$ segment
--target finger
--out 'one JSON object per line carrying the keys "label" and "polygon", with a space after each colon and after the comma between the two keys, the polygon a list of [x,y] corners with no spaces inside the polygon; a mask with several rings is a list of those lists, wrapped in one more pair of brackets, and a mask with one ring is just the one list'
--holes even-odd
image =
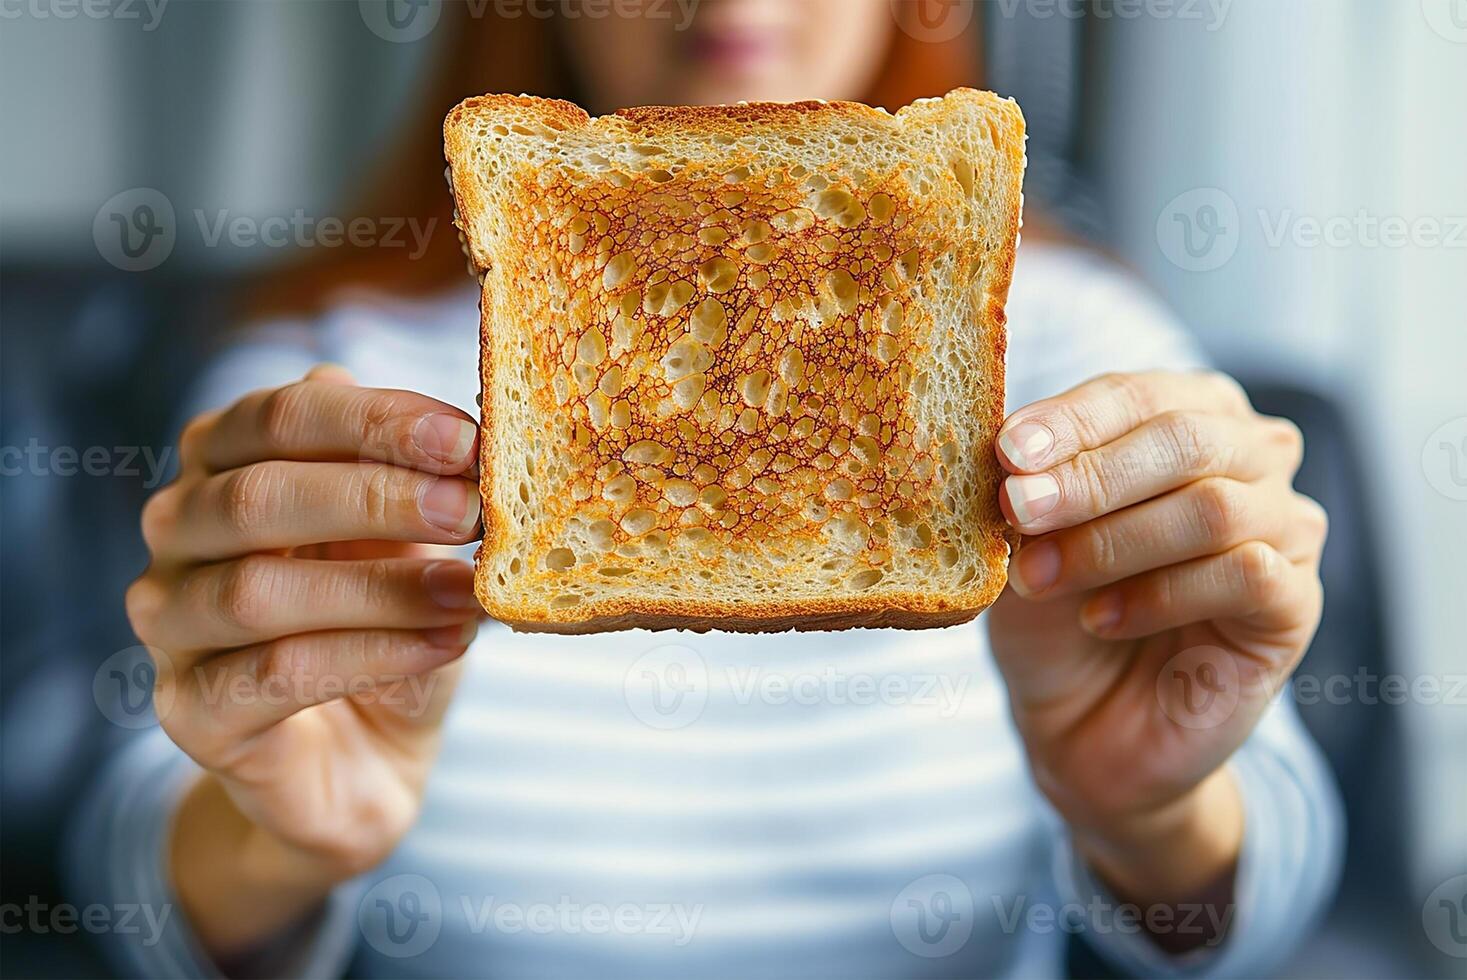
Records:
{"label": "finger", "polygon": [[1035,474],[1011,475],[1005,479],[999,501],[1007,519],[1025,534],[1034,535],[1072,526],[1137,503],[1204,477],[1225,477],[1246,481],[1293,473],[1301,454],[1302,440],[1283,441],[1276,436],[1282,429],[1271,420],[1189,412],[1167,412],[1155,417],[1111,443],[1085,451],[1047,471]]}
{"label": "finger", "polygon": [[214,649],[238,647],[297,633],[339,629],[431,628],[459,623],[477,613],[472,567],[463,562],[404,559],[345,561],[318,561],[255,553],[236,560],[207,565],[192,571],[145,626],[149,642],[167,650]]}
{"label": "finger", "polygon": [[438,544],[465,544],[471,539],[479,517],[480,499],[476,484],[456,476],[435,476],[378,463],[306,463],[273,461],[250,465],[183,487],[171,487],[157,493],[145,516],[145,532],[155,557],[164,562],[220,560],[254,552],[347,540],[382,539]]}
{"label": "finger", "polygon": [[[375,689],[433,672],[461,656],[477,632],[476,620],[464,624],[425,631],[389,630],[338,631],[298,634],[221,655],[176,674],[177,695],[165,724],[174,740],[204,766],[228,770],[231,752],[241,749],[240,741],[263,731],[306,708],[347,697],[362,697]],[[424,712],[433,709],[432,690],[416,687]]]}
{"label": "finger", "polygon": [[330,362],[322,362],[313,366],[304,376],[304,380],[314,380],[343,385],[356,385],[355,379],[350,370],[341,365]]}
{"label": "finger", "polygon": [[1323,511],[1315,502],[1272,484],[1254,484],[1218,477],[1202,479],[1158,498],[1025,543],[1011,566],[1014,589],[1025,597],[1051,599],[1111,584],[1147,571],[1230,550],[1246,541],[1260,540],[1274,547],[1291,561],[1314,560],[1323,545],[1325,530]]}
{"label": "finger", "polygon": [[336,561],[387,558],[455,558],[454,545],[432,545],[403,542],[376,540],[357,540],[333,542],[300,547],[290,550],[293,557]]}
{"label": "finger", "polygon": [[206,470],[218,472],[265,460],[328,461],[374,460],[433,473],[462,473],[473,463],[478,426],[469,416],[446,403],[409,391],[357,387],[343,382],[340,369],[325,368],[304,380],[283,387],[253,392],[216,417],[195,444]]}
{"label": "finger", "polygon": [[1081,626],[1104,639],[1135,639],[1194,623],[1226,619],[1244,621],[1258,629],[1277,631],[1303,630],[1313,623],[1322,597],[1313,567],[1294,566],[1272,546],[1253,540],[1224,553],[1144,573],[1101,591],[1081,607]]}
{"label": "finger", "polygon": [[352,696],[355,702],[372,707],[377,711],[373,721],[382,726],[392,720],[405,727],[424,729],[435,727],[442,719],[451,703],[464,666],[464,658],[459,658],[429,672],[403,677],[394,681],[379,683],[366,692]]}
{"label": "finger", "polygon": [[1152,372],[1137,374],[1109,374],[1090,380],[1060,395],[1033,403],[1016,411],[1006,419],[996,438],[997,455],[1005,468],[1014,473],[1037,473],[1070,459],[1082,451],[1106,445],[1162,413],[1174,411],[1202,412],[1242,416],[1252,409],[1236,381],[1218,372]]}

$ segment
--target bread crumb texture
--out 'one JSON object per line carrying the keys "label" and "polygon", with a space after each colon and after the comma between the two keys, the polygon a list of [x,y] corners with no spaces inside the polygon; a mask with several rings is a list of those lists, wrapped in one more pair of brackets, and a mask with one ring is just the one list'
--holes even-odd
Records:
{"label": "bread crumb texture", "polygon": [[451,112],[444,127],[458,224],[481,287],[484,539],[477,561],[477,591],[488,612],[517,628],[580,633],[630,627],[751,630],[943,625],[970,620],[1003,589],[1009,542],[996,500],[999,472],[991,447],[1003,407],[1004,313],[1019,223],[1024,121],[1014,102],[960,89],[891,114],[852,103],[751,104],[712,108],[642,108],[594,119],[570,103],[511,96],[471,98]]}

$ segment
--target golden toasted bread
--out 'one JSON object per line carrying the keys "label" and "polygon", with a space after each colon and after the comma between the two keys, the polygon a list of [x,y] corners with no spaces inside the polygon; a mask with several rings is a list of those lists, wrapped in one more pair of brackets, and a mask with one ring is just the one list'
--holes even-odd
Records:
{"label": "golden toasted bread", "polygon": [[576,633],[632,628],[754,631],[950,625],[972,619],[1004,586],[1010,540],[996,502],[1000,474],[991,445],[1003,413],[1006,300],[1019,230],[1024,131],[1019,107],[988,93],[962,89],[891,113],[852,103],[745,104],[725,107],[637,108],[594,119],[571,103],[500,94],[468,99],[446,117],[445,141],[458,224],[481,291],[483,543],[477,555],[476,591],[487,612],[516,629]]}

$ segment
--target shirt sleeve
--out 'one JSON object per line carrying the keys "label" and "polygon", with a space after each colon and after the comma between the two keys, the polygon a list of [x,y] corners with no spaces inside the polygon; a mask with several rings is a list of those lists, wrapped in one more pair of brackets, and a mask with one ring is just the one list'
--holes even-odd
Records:
{"label": "shirt sleeve", "polygon": [[[108,764],[68,830],[67,882],[79,908],[101,905],[109,908],[137,910],[131,925],[99,934],[105,956],[121,976],[157,978],[223,978],[227,972],[210,957],[188,923],[169,882],[167,849],[172,813],[200,770],[157,727],[130,739]],[[334,891],[315,915],[286,934],[231,964],[228,973],[236,975],[326,978],[344,976],[356,943],[357,888],[352,883]]]}
{"label": "shirt sleeve", "polygon": [[1055,877],[1062,907],[1074,909],[1080,919],[1077,930],[1096,952],[1127,975],[1153,977],[1253,977],[1269,975],[1317,924],[1333,894],[1342,860],[1343,817],[1334,782],[1315,744],[1304,730],[1290,701],[1278,700],[1229,764],[1241,792],[1245,814],[1244,838],[1234,883],[1234,905],[1220,943],[1176,956],[1166,954],[1134,924],[1123,924],[1117,915],[1118,902],[1092,875],[1063,837],[1055,853]]}
{"label": "shirt sleeve", "polygon": [[1102,373],[1153,370],[1191,370],[1208,366],[1203,352],[1165,305],[1121,268],[1090,249],[1027,244],[1019,250],[1014,277],[1006,307],[1009,329],[1006,388],[1008,412],[1060,393]]}

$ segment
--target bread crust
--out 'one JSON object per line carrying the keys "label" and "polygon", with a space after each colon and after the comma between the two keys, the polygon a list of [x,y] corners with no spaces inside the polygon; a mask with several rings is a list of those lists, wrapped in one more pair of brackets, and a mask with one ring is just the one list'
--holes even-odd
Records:
{"label": "bread crust", "polygon": [[479,551],[476,591],[487,612],[516,630],[578,634],[639,628],[768,632],[876,627],[914,629],[948,626],[971,620],[996,599],[1005,585],[1007,559],[1018,538],[999,513],[997,496],[1002,474],[993,458],[978,468],[971,506],[977,516],[971,547],[983,572],[964,585],[931,592],[890,590],[856,593],[834,590],[828,595],[790,599],[718,598],[690,589],[683,595],[608,595],[577,602],[573,608],[556,608],[551,595],[506,597],[490,580],[488,560],[511,545],[512,517],[497,504],[501,482],[507,478],[489,435],[496,423],[493,387],[503,360],[496,361],[496,306],[509,291],[496,276],[493,252],[471,220],[494,206],[478,181],[460,178],[473,156],[474,128],[487,118],[540,127],[551,133],[592,129],[605,141],[656,140],[693,134],[717,137],[756,131],[816,129],[836,117],[895,132],[925,112],[940,113],[960,100],[1007,106],[989,126],[1007,172],[997,178],[1013,193],[1014,205],[1004,209],[984,282],[982,350],[977,351],[981,374],[990,380],[965,416],[990,441],[1003,419],[1003,378],[1006,353],[1005,302],[1012,277],[1020,220],[1018,184],[1024,164],[1022,119],[1014,105],[989,94],[962,89],[941,100],[924,100],[893,115],[855,102],[755,103],[721,107],[641,107],[594,119],[572,103],[521,96],[489,95],[468,99],[453,110],[445,122],[445,144],[458,223],[473,270],[483,285],[481,304],[481,380],[484,389],[480,462],[484,539]]}

